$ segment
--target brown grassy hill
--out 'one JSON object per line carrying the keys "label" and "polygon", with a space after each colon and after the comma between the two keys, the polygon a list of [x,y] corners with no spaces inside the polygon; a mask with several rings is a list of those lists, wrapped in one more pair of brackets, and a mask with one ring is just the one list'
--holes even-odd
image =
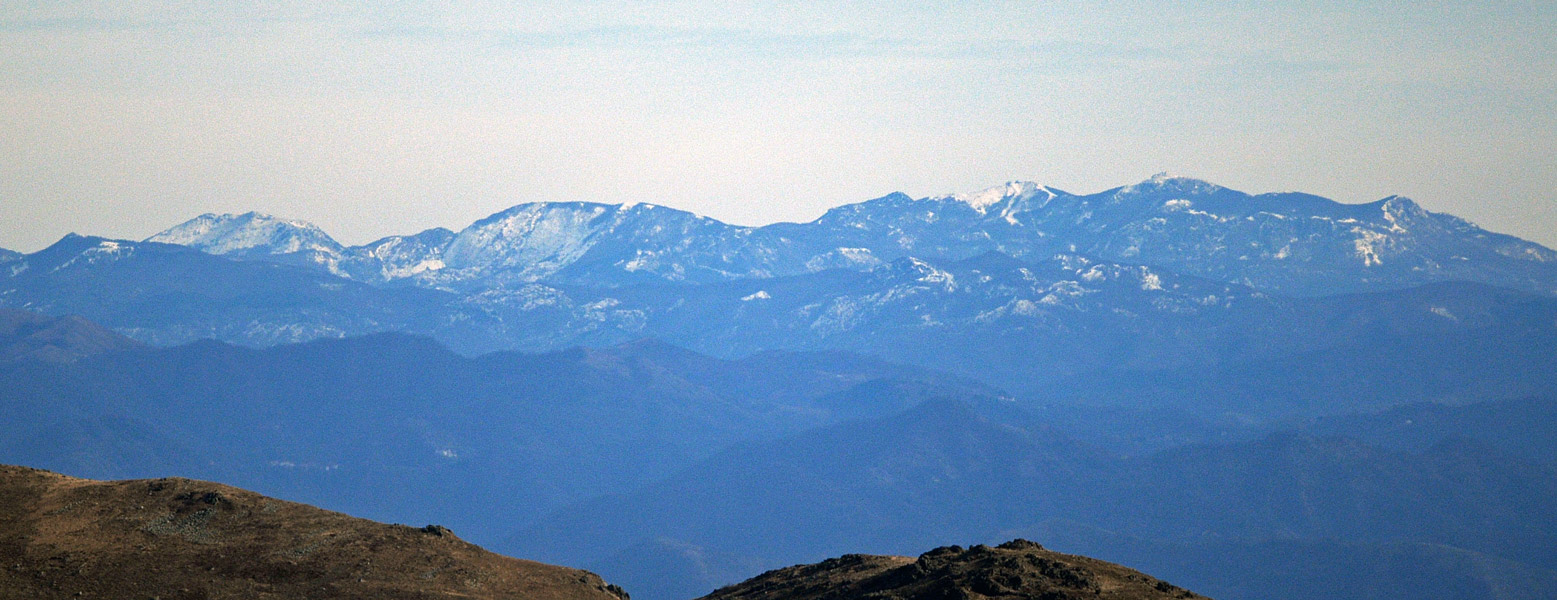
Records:
{"label": "brown grassy hill", "polygon": [[627,595],[590,572],[503,557],[461,540],[444,528],[380,524],[213,483],[176,478],[103,482],[79,479],[22,467],[0,466],[0,598],[126,598],[195,599],[218,598],[490,598],[624,600]]}
{"label": "brown grassy hill", "polygon": [[1048,551],[1032,541],[1016,540],[993,548],[981,545],[966,549],[956,546],[937,548],[916,559],[892,556],[848,555],[815,564],[790,567],[768,572],[742,583],[717,590],[703,600],[844,600],[867,599],[922,600],[982,599],[1071,600],[1094,599],[1123,600],[1153,600],[1203,597],[1123,566],[1089,558]]}

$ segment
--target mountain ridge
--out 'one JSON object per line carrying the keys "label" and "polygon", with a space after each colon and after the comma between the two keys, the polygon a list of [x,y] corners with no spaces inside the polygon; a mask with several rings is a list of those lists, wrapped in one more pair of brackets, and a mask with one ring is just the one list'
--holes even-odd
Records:
{"label": "mountain ridge", "polygon": [[[269,247],[254,245],[278,220],[258,222],[232,231],[230,241],[159,233],[152,241],[180,241],[221,254],[303,264],[371,283],[401,282],[470,291],[542,282],[612,287],[650,280],[702,283],[813,272],[827,268],[866,268],[907,255],[954,260],[993,250],[1024,258],[1065,251],[1149,265],[1285,294],[1306,295],[1398,288],[1445,280],[1467,279],[1557,295],[1557,252],[1538,244],[1483,230],[1456,216],[1430,212],[1410,199],[1395,195],[1363,204],[1344,204],[1309,194],[1287,192],[1252,195],[1200,180],[1161,174],[1138,183],[1080,196],[1031,182],[1015,181],[974,192],[915,198],[899,193],[833,208],[813,221],[748,227],[732,225],[674,208],[638,202],[561,201],[520,203],[479,220],[450,236],[421,239],[416,249],[388,264],[373,250],[387,241],[425,236],[390,236],[367,245],[342,248],[305,221],[283,220],[294,228]],[[214,231],[208,214],[169,230]],[[298,256],[298,238],[321,239],[305,260]]]}
{"label": "mountain ridge", "polygon": [[433,525],[422,528],[376,523],[211,482],[174,478],[104,482],[80,479],[23,467],[0,466],[0,561],[0,586],[10,598],[126,597],[219,598],[395,598],[416,599],[454,596],[476,598],[521,597],[554,600],[626,600],[626,593],[589,572],[500,556],[458,539],[448,529]]}

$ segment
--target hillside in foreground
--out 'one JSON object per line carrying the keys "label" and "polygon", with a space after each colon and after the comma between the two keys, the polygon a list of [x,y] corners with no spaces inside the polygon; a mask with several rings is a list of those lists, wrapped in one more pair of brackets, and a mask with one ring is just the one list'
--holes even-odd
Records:
{"label": "hillside in foreground", "polygon": [[626,594],[590,572],[503,557],[461,540],[441,526],[418,528],[363,520],[214,483],[175,478],[102,482],[80,479],[22,467],[0,466],[0,589],[4,598],[447,598],[524,598],[536,600],[625,600]]}
{"label": "hillside in foreground", "polygon": [[1090,558],[1048,551],[1035,543],[1018,539],[996,547],[976,546],[966,549],[956,546],[936,548],[915,559],[895,556],[849,555],[810,565],[801,565],[768,572],[740,584],[719,589],[702,600],[769,600],[986,598],[1003,599],[1081,600],[1085,599],[1148,600],[1204,597],[1125,567]]}

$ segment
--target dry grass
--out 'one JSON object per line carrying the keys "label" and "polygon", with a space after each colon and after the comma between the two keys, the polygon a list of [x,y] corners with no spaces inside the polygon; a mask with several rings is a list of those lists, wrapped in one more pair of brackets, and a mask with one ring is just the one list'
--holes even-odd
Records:
{"label": "dry grass", "polygon": [[588,572],[498,556],[461,540],[442,527],[417,528],[371,522],[214,483],[175,478],[105,482],[77,479],[28,468],[0,466],[0,598],[156,598],[170,600],[221,598],[492,598],[622,600],[621,591]]}

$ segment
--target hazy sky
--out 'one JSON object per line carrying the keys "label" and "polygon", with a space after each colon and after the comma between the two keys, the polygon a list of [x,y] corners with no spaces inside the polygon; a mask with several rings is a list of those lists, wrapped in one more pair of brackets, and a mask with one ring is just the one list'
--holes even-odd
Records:
{"label": "hazy sky", "polygon": [[1398,193],[1497,230],[1557,245],[1557,3],[1238,2],[1109,4],[1107,9],[1046,2],[826,4],[453,2],[297,3],[95,2],[8,0],[0,4],[0,247],[33,252],[71,231],[138,240],[201,213],[259,211],[311,220],[346,244],[440,225],[456,229],[513,204],[536,200],[647,201],[743,224],[812,219],[829,207],[900,191],[919,196],[973,190],[1019,178],[1085,194],[1171,171],[1251,192],[1298,190],[1359,203]]}

